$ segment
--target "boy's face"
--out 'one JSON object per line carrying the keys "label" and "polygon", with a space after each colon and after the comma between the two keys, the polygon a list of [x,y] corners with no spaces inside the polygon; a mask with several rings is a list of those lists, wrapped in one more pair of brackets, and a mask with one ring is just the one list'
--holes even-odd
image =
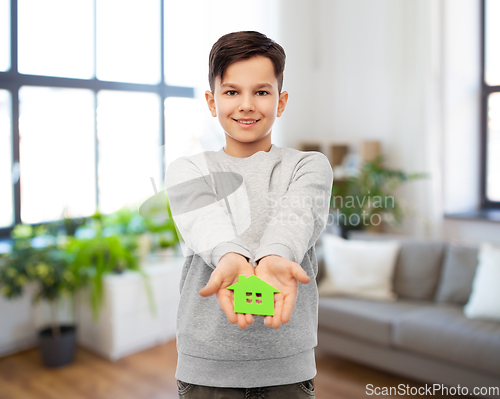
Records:
{"label": "boy's face", "polygon": [[270,136],[276,117],[280,117],[285,108],[288,97],[288,92],[278,93],[278,82],[274,72],[273,62],[268,58],[263,56],[256,56],[249,59],[236,62],[230,65],[225,71],[223,82],[218,76],[215,81],[215,93],[206,90],[206,100],[213,117],[217,117],[227,136],[227,142],[237,146],[244,143],[265,142],[270,141]]}

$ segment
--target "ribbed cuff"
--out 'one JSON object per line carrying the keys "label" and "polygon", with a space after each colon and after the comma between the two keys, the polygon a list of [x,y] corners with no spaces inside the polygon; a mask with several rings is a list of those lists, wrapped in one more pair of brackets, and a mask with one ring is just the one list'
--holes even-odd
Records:
{"label": "ribbed cuff", "polygon": [[212,252],[211,260],[213,267],[217,267],[221,257],[230,252],[234,252],[242,255],[249,259],[251,258],[249,251],[245,248],[239,245],[232,242],[225,242],[227,243],[222,243],[216,246]]}
{"label": "ribbed cuff", "polygon": [[283,244],[277,243],[276,244],[272,244],[262,247],[257,250],[255,255],[254,266],[257,266],[257,261],[263,257],[269,255],[277,255],[292,261],[296,262],[294,254],[292,250],[287,246]]}

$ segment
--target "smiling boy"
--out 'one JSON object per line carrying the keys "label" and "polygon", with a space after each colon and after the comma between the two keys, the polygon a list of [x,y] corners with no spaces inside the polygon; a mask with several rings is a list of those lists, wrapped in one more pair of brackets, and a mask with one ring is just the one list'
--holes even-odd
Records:
{"label": "smiling boy", "polygon": [[[278,147],[271,143],[272,126],[285,109],[289,94],[282,90],[285,53],[280,45],[259,32],[245,31],[224,35],[212,47],[209,60],[209,81],[211,90],[206,92],[206,101],[212,116],[217,118],[225,133],[226,145],[218,151],[208,151],[175,160],[167,169],[165,184],[175,222],[185,240],[188,251],[180,282],[181,295],[176,326],[178,361],[176,374],[180,398],[314,398],[314,377],[316,373],[314,349],[317,343],[318,294],[315,280],[317,265],[314,244],[325,227],[328,214],[333,175],[328,159],[320,152],[302,152],[294,149]],[[234,312],[234,293],[225,288],[237,282],[239,275],[255,275],[281,291],[275,295],[274,316],[261,317]]]}
{"label": "smiling boy", "polygon": [[280,117],[285,109],[289,94],[285,91],[281,92],[281,86],[276,77],[271,59],[262,55],[257,55],[248,59],[235,62],[227,67],[224,73],[224,81],[217,75],[211,86],[212,91],[206,91],[205,96],[212,116],[217,117],[226,135],[226,146],[223,150],[229,155],[240,158],[245,158],[259,151],[269,151],[271,144],[271,133],[276,117]]}

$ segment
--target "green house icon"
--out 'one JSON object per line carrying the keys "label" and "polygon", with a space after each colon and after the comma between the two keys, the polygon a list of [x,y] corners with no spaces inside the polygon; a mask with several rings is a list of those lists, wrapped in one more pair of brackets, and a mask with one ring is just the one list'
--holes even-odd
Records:
{"label": "green house icon", "polygon": [[281,292],[258,277],[254,275],[247,278],[243,275],[239,275],[238,282],[225,288],[234,290],[234,313],[247,313],[257,315],[274,315],[274,293],[278,293]]}

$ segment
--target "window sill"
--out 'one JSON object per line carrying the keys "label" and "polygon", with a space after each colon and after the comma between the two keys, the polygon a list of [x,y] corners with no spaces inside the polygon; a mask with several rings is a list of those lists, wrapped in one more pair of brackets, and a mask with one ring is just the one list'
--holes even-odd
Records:
{"label": "window sill", "polygon": [[500,209],[490,209],[486,210],[479,210],[461,213],[451,214],[445,214],[445,219],[471,220],[472,221],[488,221],[493,222],[500,223]]}

